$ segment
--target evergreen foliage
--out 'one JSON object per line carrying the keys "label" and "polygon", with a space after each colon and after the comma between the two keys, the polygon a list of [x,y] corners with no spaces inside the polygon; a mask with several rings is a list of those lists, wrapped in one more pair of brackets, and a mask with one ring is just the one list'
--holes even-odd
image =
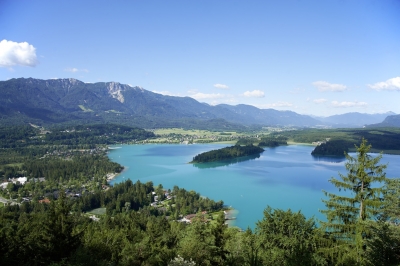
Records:
{"label": "evergreen foliage", "polygon": [[45,158],[41,160],[31,160],[26,162],[22,167],[22,169],[27,176],[35,178],[42,177],[47,177],[48,180],[60,181],[61,177],[64,181],[72,179],[79,179],[79,177],[91,178],[95,176],[101,177],[108,173],[118,173],[122,171],[123,167],[117,163],[111,161],[106,157],[98,155],[77,155],[69,160],[54,158]]}
{"label": "evergreen foliage", "polygon": [[[379,184],[386,181],[385,172],[386,165],[379,165],[382,154],[374,158],[368,154],[371,147],[364,138],[359,147],[356,147],[357,153],[357,157],[353,157],[346,155],[347,161],[345,165],[348,172],[347,175],[340,174],[340,180],[332,177],[329,181],[340,190],[349,191],[349,193],[344,195],[338,195],[324,191],[328,199],[323,201],[328,209],[320,211],[326,215],[327,221],[321,221],[322,227],[325,231],[336,239],[339,243],[343,243],[343,247],[351,248],[357,263],[361,263],[364,259],[363,253],[365,248],[364,243],[365,237],[369,234],[368,230],[367,221],[375,218],[379,213],[382,206],[382,199],[383,189]],[[348,250],[342,251],[342,255],[349,255]]]}
{"label": "evergreen foliage", "polygon": [[260,242],[260,258],[262,262],[262,265],[316,265],[318,261],[318,256],[316,256],[316,248],[317,244],[315,236],[316,225],[313,219],[307,219],[300,212],[294,213],[290,209],[286,211],[280,210],[274,210],[268,206],[264,211],[264,216],[262,220],[257,223],[256,233]]}
{"label": "evergreen foliage", "polygon": [[349,148],[350,145],[351,147],[351,143],[341,140],[332,140],[321,144],[315,147],[311,154],[315,156],[343,156],[343,158],[347,152],[348,154]]}
{"label": "evergreen foliage", "polygon": [[400,221],[400,178],[391,178],[386,180],[386,183],[384,189],[384,197],[383,204],[380,216],[380,220],[389,222],[395,225],[399,225]]}
{"label": "evergreen foliage", "polygon": [[368,237],[365,242],[366,249],[365,250],[365,264],[377,266],[390,266],[399,265],[400,261],[400,228],[392,224],[380,221],[378,222],[370,222],[367,224],[369,232]]}
{"label": "evergreen foliage", "polygon": [[194,191],[188,191],[184,189],[174,185],[172,192],[174,196],[172,200],[173,207],[171,208],[174,212],[175,217],[176,219],[178,214],[182,214],[184,215],[196,213],[202,211],[210,211],[208,212],[220,210],[223,208],[223,201],[216,201],[203,197],[198,193]]}
{"label": "evergreen foliage", "polygon": [[246,156],[257,154],[258,154],[264,151],[265,150],[257,146],[249,145],[244,146],[236,145],[235,146],[227,147],[220,149],[206,152],[196,155],[191,163],[198,163],[211,162],[231,159]]}
{"label": "evergreen foliage", "polygon": [[236,143],[235,145],[245,146],[250,145],[254,145],[254,144],[259,142],[260,141],[256,138],[240,138]]}
{"label": "evergreen foliage", "polygon": [[153,132],[146,131],[142,129],[120,125],[112,124],[95,124],[91,125],[78,125],[69,130],[55,130],[52,132],[45,135],[45,141],[55,145],[72,145],[97,144],[112,144],[131,141],[142,140],[153,137],[155,136]]}
{"label": "evergreen foliage", "polygon": [[[249,229],[243,233],[234,228],[228,228],[224,223],[224,216],[220,215],[215,222],[208,223],[201,214],[190,224],[178,223],[171,217],[167,220],[165,215],[148,207],[148,203],[128,209],[121,206],[120,211],[109,211],[96,222],[91,220],[76,208],[80,205],[79,200],[66,197],[61,193],[58,199],[46,204],[34,202],[0,208],[0,265],[227,265],[231,266],[250,265],[398,265],[400,261],[400,229],[396,226],[383,222],[365,221],[367,235],[364,242],[363,260],[357,261],[355,245],[323,236],[317,228],[313,218],[307,219],[299,212],[285,211],[266,207],[263,219],[258,222],[254,233]],[[134,184],[128,181],[115,186],[115,191],[111,188],[105,192],[105,198],[124,202],[129,196],[138,199],[152,188],[152,183],[142,184],[138,182]],[[345,250],[347,255],[330,254],[326,252],[327,248]],[[106,207],[113,208],[113,204]]]}
{"label": "evergreen foliage", "polygon": [[[232,266],[255,265],[400,265],[400,230],[397,225],[400,218],[400,181],[396,179],[386,179],[384,171],[386,166],[379,164],[381,156],[373,157],[368,154],[371,147],[364,139],[357,149],[356,157],[347,156],[347,175],[340,175],[340,179],[331,178],[331,182],[341,190],[346,190],[347,194],[341,195],[325,192],[327,209],[323,211],[328,217],[319,229],[313,218],[307,219],[299,212],[276,210],[266,207],[262,221],[257,222],[255,231],[247,230],[243,232],[235,228],[227,228],[222,212],[223,202],[201,197],[199,193],[176,187],[167,191],[160,185],[155,188],[152,182],[145,183],[128,181],[103,189],[102,185],[107,185],[105,178],[106,173],[121,171],[123,167],[108,160],[105,155],[105,146],[99,147],[97,143],[111,143],[149,136],[142,130],[111,125],[74,127],[75,132],[60,132],[65,130],[53,130],[54,134],[39,134],[40,129],[30,127],[16,127],[12,129],[0,129],[0,164],[4,164],[0,173],[4,177],[28,176],[31,180],[24,185],[11,183],[2,192],[4,197],[18,198],[28,196],[33,199],[29,202],[0,206],[0,265],[227,265]],[[98,221],[91,220],[86,212],[99,207],[107,209]],[[240,156],[240,148],[246,152],[258,147],[251,146],[235,146],[227,152],[227,156]],[[199,214],[190,225],[178,221],[184,214]],[[154,200],[154,192],[163,203],[163,208],[149,206]],[[200,212],[221,212],[215,220],[207,220],[211,217]],[[39,198],[47,194],[51,203],[39,203]],[[46,182],[34,181],[40,176],[46,176]],[[167,192],[173,197],[165,201]]]}
{"label": "evergreen foliage", "polygon": [[287,137],[282,136],[278,135],[278,136],[265,137],[261,138],[261,140],[258,145],[258,146],[265,147],[277,147],[281,145],[287,145]]}
{"label": "evergreen foliage", "polygon": [[[392,153],[400,150],[400,129],[396,128],[364,128],[362,129],[306,129],[285,131],[271,134],[272,136],[277,135],[286,137],[292,141],[302,143],[311,143],[324,140],[328,138],[331,140],[327,144],[332,141],[335,145],[327,149],[329,151],[332,147],[332,151],[341,156],[343,154],[340,150],[336,152],[335,146],[345,151],[347,147],[350,151],[354,151],[354,145],[358,145],[363,139],[367,139],[372,146],[374,152],[385,151],[385,153]],[[336,155],[326,152],[322,155]]]}

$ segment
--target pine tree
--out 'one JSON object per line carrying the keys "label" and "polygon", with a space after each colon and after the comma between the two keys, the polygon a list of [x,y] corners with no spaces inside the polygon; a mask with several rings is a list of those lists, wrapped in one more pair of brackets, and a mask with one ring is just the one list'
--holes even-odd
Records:
{"label": "pine tree", "polygon": [[313,265],[317,264],[316,260],[317,256],[314,254],[316,243],[315,244],[314,232],[316,227],[313,218],[308,219],[300,212],[292,212],[290,209],[286,211],[278,209],[275,210],[268,206],[264,211],[264,216],[262,220],[257,222],[256,233],[260,241],[261,241],[260,256],[263,261],[262,265]]}
{"label": "pine tree", "polygon": [[[324,191],[324,193],[329,199],[323,201],[328,209],[320,211],[326,215],[327,221],[321,221],[322,228],[336,240],[339,245],[339,250],[350,256],[355,257],[357,263],[361,263],[362,259],[363,249],[365,249],[364,238],[368,235],[366,222],[378,216],[379,210],[382,205],[382,198],[383,188],[378,184],[386,181],[385,173],[386,165],[379,164],[383,154],[381,154],[375,158],[368,154],[372,145],[367,145],[367,141],[363,139],[360,146],[356,148],[357,153],[356,158],[346,154],[347,161],[345,165],[347,171],[347,175],[339,174],[341,179],[331,178],[330,182],[341,191],[342,190],[351,192],[342,196]],[[351,251],[355,251],[356,254],[350,255]]]}
{"label": "pine tree", "polygon": [[382,210],[382,212],[380,218],[383,221],[389,221],[389,222],[394,224],[395,225],[399,225],[400,223],[400,178],[393,178],[387,180],[384,193],[384,204]]}
{"label": "pine tree", "polygon": [[215,252],[213,258],[214,256],[214,264],[218,264],[221,265],[226,259],[227,252],[225,248],[226,240],[226,235],[227,226],[225,223],[225,216],[223,212],[221,212],[218,216],[214,225],[211,230],[214,237]]}

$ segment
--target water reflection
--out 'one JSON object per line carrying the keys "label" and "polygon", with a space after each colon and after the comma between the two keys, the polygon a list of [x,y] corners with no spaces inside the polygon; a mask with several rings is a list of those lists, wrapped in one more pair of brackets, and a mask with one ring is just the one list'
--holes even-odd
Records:
{"label": "water reflection", "polygon": [[314,161],[323,162],[336,163],[340,163],[346,160],[347,159],[343,156],[312,156],[312,157]]}
{"label": "water reflection", "polygon": [[260,158],[260,154],[253,154],[255,155],[251,155],[237,158],[233,159],[225,160],[216,162],[200,163],[193,163],[193,166],[200,169],[215,168],[235,164],[246,161],[253,160]]}

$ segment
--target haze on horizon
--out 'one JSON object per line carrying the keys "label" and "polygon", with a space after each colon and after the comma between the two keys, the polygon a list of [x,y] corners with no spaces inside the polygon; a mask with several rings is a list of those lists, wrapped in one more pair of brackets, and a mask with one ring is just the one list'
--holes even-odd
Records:
{"label": "haze on horizon", "polygon": [[400,88],[400,19],[400,2],[395,0],[379,1],[229,1],[138,1],[120,2],[96,1],[15,1],[5,0],[0,3],[0,80],[23,77],[30,77],[42,79],[61,78],[74,78],[87,82],[105,82],[114,81],[135,86],[140,86],[147,90],[168,95],[188,96],[210,104],[249,104],[261,108],[270,108],[320,116],[326,116],[351,112],[369,113],[400,112],[398,103]]}

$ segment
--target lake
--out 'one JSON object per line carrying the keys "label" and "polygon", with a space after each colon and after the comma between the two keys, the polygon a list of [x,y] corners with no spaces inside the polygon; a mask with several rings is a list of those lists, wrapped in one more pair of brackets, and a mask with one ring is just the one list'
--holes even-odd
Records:
{"label": "lake", "polygon": [[[111,160],[125,166],[125,170],[110,183],[112,184],[122,182],[127,179],[144,182],[151,181],[156,185],[161,184],[167,189],[176,185],[187,190],[194,190],[202,195],[217,201],[222,199],[226,205],[231,206],[238,212],[234,215],[238,218],[230,223],[243,229],[255,227],[255,223],[263,218],[263,211],[268,204],[273,208],[300,210],[307,217],[325,218],[318,211],[325,208],[321,199],[325,198],[322,190],[338,193],[337,189],[327,181],[332,177],[339,177],[338,173],[346,174],[344,158],[315,158],[311,156],[312,146],[298,145],[281,146],[274,148],[268,148],[259,156],[248,157],[243,160],[237,160],[215,163],[207,163],[198,165],[188,164],[194,156],[202,152],[218,149],[230,145],[222,144],[199,144],[189,145],[169,144],[128,145],[114,146],[108,155]],[[400,155],[383,155],[382,163],[389,163],[386,173],[388,177],[400,177]]]}

